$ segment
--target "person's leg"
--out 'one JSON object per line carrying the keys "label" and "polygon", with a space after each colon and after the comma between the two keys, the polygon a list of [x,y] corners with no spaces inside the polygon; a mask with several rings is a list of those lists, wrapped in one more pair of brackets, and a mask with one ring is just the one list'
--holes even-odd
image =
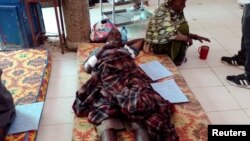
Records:
{"label": "person's leg", "polygon": [[117,141],[116,131],[113,129],[106,129],[108,130],[104,130],[101,136],[101,141]]}
{"label": "person's leg", "polygon": [[150,141],[150,139],[149,135],[145,129],[143,128],[139,128],[135,130],[135,133],[136,141]]}
{"label": "person's leg", "polygon": [[132,125],[132,129],[133,129],[136,141],[150,141],[150,137],[147,131],[144,127],[139,124],[137,123],[139,122],[132,122],[131,125]]}
{"label": "person's leg", "polygon": [[133,58],[137,56],[142,49],[143,49],[144,43],[145,42],[143,38],[139,38],[137,39],[131,40],[127,42],[124,46],[124,48],[128,50],[131,54],[131,55]]}
{"label": "person's leg", "polygon": [[128,47],[129,46],[132,47],[138,50],[139,51],[143,49],[144,43],[144,41],[145,43],[144,38],[139,38],[137,39],[131,40],[126,43]]}
{"label": "person's leg", "polygon": [[244,65],[246,60],[246,50],[244,44],[244,40],[242,36],[241,41],[241,49],[237,52],[239,53],[232,56],[225,56],[221,57],[221,62],[225,64],[238,67],[238,68],[243,70],[244,69]]}
{"label": "person's leg", "polygon": [[129,40],[126,44],[129,46],[135,44],[137,44],[139,42],[143,42],[144,44],[144,38],[136,38],[138,39]]}
{"label": "person's leg", "polygon": [[241,50],[239,53],[245,54],[245,73],[238,75],[227,76],[227,78],[226,78],[230,84],[246,88],[250,88],[250,25],[250,4],[246,4],[244,7],[244,10],[242,18],[242,43]]}
{"label": "person's leg", "polygon": [[[186,61],[186,54],[187,46],[186,42],[180,41],[175,41],[175,40],[165,44],[150,44],[150,48],[151,46],[153,50],[153,53],[158,54],[167,54],[175,64],[176,65],[178,66],[182,64],[181,63]],[[179,27],[178,31],[185,35],[188,35],[189,33],[189,27],[187,23],[184,23]]]}
{"label": "person's leg", "polygon": [[236,54],[232,56],[222,56],[221,58],[221,62],[225,64],[233,66],[238,67],[238,68],[243,70],[244,68],[244,66],[246,58],[246,53],[244,48],[243,47],[243,41],[244,43],[243,39],[244,40],[242,36],[241,43],[241,50],[238,51],[238,54]]}
{"label": "person's leg", "polygon": [[97,132],[99,136],[100,136],[102,141],[117,141],[116,131],[121,130],[125,128],[122,122],[118,119],[113,118],[109,118],[109,119],[104,120],[100,125],[96,126]]}
{"label": "person's leg", "polygon": [[156,54],[167,54],[172,60],[171,53],[172,42],[168,42],[170,43],[162,44],[150,44],[150,48],[152,48],[153,53]]}
{"label": "person's leg", "polygon": [[242,66],[245,66],[245,69],[246,73],[249,72],[250,69],[247,67],[250,65],[249,58],[250,51],[249,50],[250,39],[249,34],[250,30],[249,23],[250,25],[249,12],[249,5],[248,3],[244,9],[242,19],[242,33],[241,44],[241,48],[238,52],[238,54],[231,57],[223,56],[221,59],[222,62],[227,64],[229,65],[236,66],[242,69],[243,69]]}
{"label": "person's leg", "polygon": [[[180,41],[172,41],[171,53],[171,57],[177,66],[181,65],[181,63],[186,61],[186,54],[187,46],[186,42]],[[186,35],[190,34],[189,33],[189,27],[187,23],[183,23],[179,28],[178,31],[183,34]]]}
{"label": "person's leg", "polygon": [[242,21],[242,27],[243,41],[242,50],[245,51],[246,58],[245,65],[245,71],[250,80],[250,4],[246,4],[244,8],[244,11]]}

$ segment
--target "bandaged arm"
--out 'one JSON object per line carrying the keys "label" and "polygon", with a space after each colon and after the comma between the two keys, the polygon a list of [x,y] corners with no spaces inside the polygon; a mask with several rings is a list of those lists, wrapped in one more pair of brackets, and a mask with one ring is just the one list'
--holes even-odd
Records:
{"label": "bandaged arm", "polygon": [[97,57],[94,55],[92,56],[88,59],[84,65],[84,68],[87,73],[91,73],[93,67],[96,65],[97,61]]}

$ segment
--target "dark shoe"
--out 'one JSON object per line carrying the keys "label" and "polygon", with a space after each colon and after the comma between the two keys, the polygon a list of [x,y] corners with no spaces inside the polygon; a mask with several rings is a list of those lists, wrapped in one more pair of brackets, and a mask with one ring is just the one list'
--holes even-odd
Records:
{"label": "dark shoe", "polygon": [[222,63],[228,64],[229,65],[236,66],[241,68],[244,67],[245,61],[244,61],[241,59],[240,59],[239,55],[235,55],[231,57],[229,57],[223,56],[221,59]]}
{"label": "dark shoe", "polygon": [[237,86],[243,87],[246,88],[250,88],[250,77],[246,76],[245,72],[244,74],[237,75],[235,76],[236,75],[231,76],[227,76],[226,78],[230,84]]}

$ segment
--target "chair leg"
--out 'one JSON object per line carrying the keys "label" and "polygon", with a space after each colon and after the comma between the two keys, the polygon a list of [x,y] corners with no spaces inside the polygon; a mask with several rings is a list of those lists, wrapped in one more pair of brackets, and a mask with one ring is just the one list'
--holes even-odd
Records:
{"label": "chair leg", "polygon": [[57,8],[57,3],[56,2],[52,3],[54,4],[54,7],[56,19],[58,31],[60,43],[60,46],[62,54],[64,53],[63,39],[61,38],[63,38],[61,32],[61,28],[60,30],[61,27],[60,26],[58,13]]}

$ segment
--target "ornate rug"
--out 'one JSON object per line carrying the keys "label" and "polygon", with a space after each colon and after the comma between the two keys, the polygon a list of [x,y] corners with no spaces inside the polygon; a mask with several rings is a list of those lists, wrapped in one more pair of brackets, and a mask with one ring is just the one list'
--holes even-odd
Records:
{"label": "ornate rug", "polygon": [[[22,104],[27,104],[37,102],[44,101],[48,85],[49,78],[51,70],[51,58],[49,55],[49,51],[43,48],[38,48],[34,49],[26,49],[14,51],[10,51],[0,52],[0,66],[3,70],[3,74],[2,78],[3,83],[12,94],[14,101],[15,105]],[[30,131],[6,136],[5,141],[34,141],[38,132],[34,130]]]}
{"label": "ornate rug", "polygon": [[[206,114],[185,81],[181,74],[179,73],[177,68],[171,60],[171,59],[163,55],[145,54],[142,50],[137,58],[136,56],[136,61],[138,64],[143,63],[154,60],[158,60],[162,64],[169,70],[174,74],[174,79],[185,95],[189,98],[189,103],[175,104],[176,111],[173,116],[172,121],[175,125],[176,129],[181,141],[207,141],[207,126],[210,122]],[[82,141],[84,138],[84,141],[100,141],[98,136],[93,125],[88,122],[87,118],[82,118],[74,117],[74,123],[72,139],[74,141]],[[83,43],[79,45],[77,54],[78,72],[78,86],[80,86],[87,81],[90,76],[83,71],[82,65],[88,56],[91,51],[96,48],[101,46],[101,44],[87,43]],[[134,137],[132,132],[123,131],[118,133],[119,141],[135,141]]]}

